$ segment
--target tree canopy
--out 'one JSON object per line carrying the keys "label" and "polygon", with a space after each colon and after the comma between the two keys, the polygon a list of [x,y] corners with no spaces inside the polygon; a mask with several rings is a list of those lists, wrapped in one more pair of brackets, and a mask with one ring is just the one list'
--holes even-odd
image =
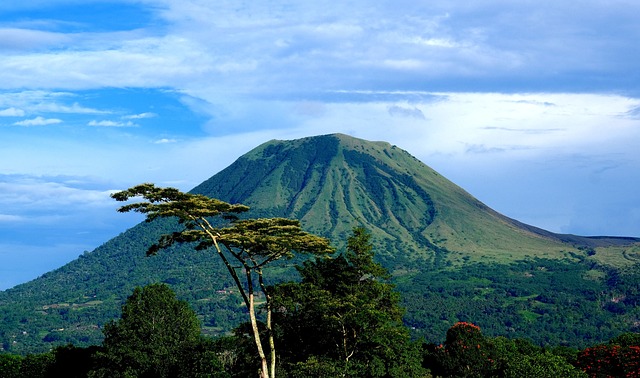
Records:
{"label": "tree canopy", "polygon": [[195,347],[200,339],[200,324],[195,314],[186,302],[177,300],[173,291],[166,284],[153,284],[142,288],[136,288],[123,306],[121,318],[105,325],[103,331],[105,335],[102,352],[98,354],[101,368],[93,373],[92,377],[175,377],[182,366],[185,351]]}
{"label": "tree canopy", "polygon": [[290,283],[278,285],[275,291],[276,312],[280,349],[284,361],[291,376],[316,376],[322,372],[322,376],[410,377],[423,375],[417,344],[411,343],[408,331],[402,323],[403,310],[399,305],[399,296],[386,280],[388,272],[374,261],[369,232],[359,227],[353,229],[353,234],[348,240],[346,251],[333,259],[319,259],[307,262],[299,268],[302,278],[302,283]]}

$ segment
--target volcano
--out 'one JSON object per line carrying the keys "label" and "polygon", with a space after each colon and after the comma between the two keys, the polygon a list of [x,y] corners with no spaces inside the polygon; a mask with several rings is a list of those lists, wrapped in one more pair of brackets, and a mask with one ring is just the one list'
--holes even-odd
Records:
{"label": "volcano", "polygon": [[[602,333],[591,337],[606,339],[619,330],[633,329],[633,312],[606,307],[593,291],[617,293],[630,301],[634,296],[620,291],[627,271],[640,261],[640,238],[590,237],[553,233],[515,220],[496,212],[404,150],[385,142],[371,142],[341,134],[333,134],[285,141],[273,140],[260,145],[191,191],[233,203],[241,203],[250,207],[249,217],[283,217],[299,219],[306,230],[329,238],[338,249],[343,247],[354,226],[363,226],[371,233],[377,258],[391,273],[406,301],[408,324],[421,336],[432,336],[467,316],[488,316],[492,309],[466,313],[460,308],[439,309],[433,302],[434,298],[449,298],[451,287],[444,284],[459,280],[460,302],[443,302],[442,306],[476,306],[509,291],[502,279],[512,274],[514,286],[509,301],[497,303],[494,310],[509,313],[488,328],[495,334],[508,332],[544,343],[527,333],[531,322],[542,322],[549,305],[541,295],[547,290],[570,290],[559,286],[553,277],[578,275],[577,286],[589,288],[588,293],[577,295],[576,300],[596,304],[610,322]],[[5,350],[17,353],[39,352],[58,344],[84,345],[101,342],[100,326],[119,315],[119,307],[135,287],[155,282],[166,282],[199,313],[205,332],[215,335],[227,333],[242,320],[242,303],[233,293],[223,268],[213,256],[185,245],[176,246],[153,257],[144,257],[145,251],[161,234],[171,232],[180,226],[168,219],[138,225],[69,263],[32,281],[0,293],[0,346]],[[278,267],[276,280],[296,279],[290,264]],[[523,279],[540,276],[539,284],[549,277],[549,288],[532,285]],[[540,327],[554,333],[552,325],[543,322]],[[580,327],[579,318],[573,326]]]}

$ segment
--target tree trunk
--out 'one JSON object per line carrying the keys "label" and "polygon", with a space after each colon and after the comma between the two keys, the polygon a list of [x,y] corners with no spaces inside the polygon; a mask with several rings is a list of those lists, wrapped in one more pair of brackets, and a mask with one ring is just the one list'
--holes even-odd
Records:
{"label": "tree trunk", "polygon": [[247,273],[249,285],[249,292],[248,294],[250,306],[249,307],[249,314],[252,327],[252,331],[254,335],[254,339],[258,352],[259,356],[261,360],[261,365],[260,378],[270,378],[269,373],[269,369],[266,356],[263,349],[258,327],[257,320],[255,312],[254,299],[254,294],[252,288],[250,273]]}
{"label": "tree trunk", "polygon": [[271,297],[269,294],[267,287],[264,282],[261,267],[258,267],[256,270],[260,287],[265,297],[266,303],[266,326],[268,334],[268,338],[270,350],[270,378],[275,378],[276,362],[276,351],[273,331],[272,326],[272,316]]}

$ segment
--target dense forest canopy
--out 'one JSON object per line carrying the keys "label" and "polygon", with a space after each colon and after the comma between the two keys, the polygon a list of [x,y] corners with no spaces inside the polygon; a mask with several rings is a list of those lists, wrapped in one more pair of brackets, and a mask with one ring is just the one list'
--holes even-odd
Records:
{"label": "dense forest canopy", "polygon": [[[279,346],[278,377],[514,377],[518,376],[542,378],[573,377],[632,377],[640,373],[640,333],[624,333],[606,343],[579,350],[566,347],[542,348],[527,340],[485,336],[479,326],[468,322],[458,322],[447,330],[445,339],[439,344],[409,338],[409,329],[401,323],[402,309],[399,298],[384,269],[372,260],[373,255],[366,241],[369,236],[360,229],[356,229],[348,250],[333,258],[307,262],[297,267],[303,280],[275,285],[273,290],[278,309],[275,313],[275,341]],[[215,338],[201,336],[199,321],[194,311],[165,284],[152,284],[135,290],[123,306],[120,318],[109,322],[104,328],[105,339],[101,345],[83,348],[70,345],[57,347],[49,352],[24,356],[0,353],[0,378],[56,378],[61,376],[70,377],[240,378],[256,376],[260,370],[248,322],[239,326],[232,335]]]}

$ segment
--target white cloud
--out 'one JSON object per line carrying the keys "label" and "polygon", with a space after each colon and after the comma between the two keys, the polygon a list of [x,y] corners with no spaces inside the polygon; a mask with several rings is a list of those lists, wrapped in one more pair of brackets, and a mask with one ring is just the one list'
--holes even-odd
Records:
{"label": "white cloud", "polygon": [[101,127],[135,127],[138,126],[134,123],[130,121],[124,122],[105,120],[99,121],[93,120],[88,122],[88,126]]}
{"label": "white cloud", "polygon": [[23,90],[21,91],[12,91],[0,92],[0,106],[8,107],[7,111],[11,111],[8,109],[15,108],[15,112],[34,113],[52,113],[75,114],[107,114],[111,112],[80,105],[77,100],[70,104],[64,103],[78,98],[80,95],[69,92],[34,90]]}
{"label": "white cloud", "polygon": [[148,112],[138,114],[125,116],[122,118],[127,119],[144,119],[157,117],[157,115],[156,113]]}
{"label": "white cloud", "polygon": [[212,57],[203,54],[202,47],[188,40],[169,36],[164,38],[145,38],[121,41],[111,49],[94,47],[83,50],[63,50],[39,53],[9,54],[0,61],[0,88],[11,89],[28,87],[43,88],[87,89],[109,87],[154,87],[181,86],[185,83],[200,80],[203,74],[211,73],[212,67]]}
{"label": "white cloud", "polygon": [[24,220],[24,217],[15,215],[7,214],[0,214],[0,224],[3,223],[7,222],[8,223],[13,223],[20,222]]}
{"label": "white cloud", "polygon": [[9,117],[23,117],[25,114],[24,110],[13,107],[8,108],[3,110],[0,110],[0,116]]}
{"label": "white cloud", "polygon": [[456,42],[446,38],[426,38],[418,36],[413,38],[409,40],[411,43],[415,43],[421,45],[429,46],[434,47],[453,48],[461,46]]}
{"label": "white cloud", "polygon": [[176,139],[162,138],[163,139],[159,139],[153,142],[156,144],[163,144],[176,143],[177,141]]}
{"label": "white cloud", "polygon": [[20,175],[0,175],[0,204],[5,211],[9,210],[12,212],[4,216],[23,217],[27,215],[40,217],[44,219],[48,219],[57,214],[51,210],[58,210],[57,215],[62,215],[74,209],[87,208],[115,208],[113,201],[109,196],[111,190],[102,188],[105,184],[87,178],[82,180],[83,184],[75,184],[66,177],[55,177]]}
{"label": "white cloud", "polygon": [[14,125],[21,126],[43,126],[62,123],[63,121],[59,119],[53,118],[45,118],[41,116],[38,116],[38,117],[31,119],[15,122]]}
{"label": "white cloud", "polygon": [[60,103],[49,102],[51,103],[45,103],[35,104],[32,108],[37,111],[45,112],[58,113],[83,114],[106,114],[111,113],[108,111],[95,109],[82,106],[78,103],[74,103],[70,105],[58,104]]}
{"label": "white cloud", "polygon": [[25,50],[25,51],[36,48],[42,48],[62,45],[71,39],[65,34],[44,31],[15,28],[0,28],[0,50],[4,49],[17,50]]}
{"label": "white cloud", "polygon": [[399,105],[392,105],[388,107],[388,111],[391,116],[410,117],[422,119],[426,119],[422,111],[416,107],[407,107]]}
{"label": "white cloud", "polygon": [[[29,87],[82,89],[109,86],[132,87],[173,87],[191,94],[210,86],[223,96],[227,94],[256,95],[304,92],[314,89],[375,88],[397,89],[402,87],[441,88],[449,83],[473,90],[479,86],[493,90],[499,86],[541,84],[555,85],[560,80],[581,89],[596,84],[589,73],[610,77],[612,72],[633,74],[631,58],[638,51],[635,42],[640,35],[636,22],[627,16],[640,6],[628,4],[603,11],[603,6],[592,1],[579,9],[565,3],[547,7],[531,2],[506,4],[502,1],[488,1],[479,3],[434,1],[429,3],[402,1],[401,5],[348,3],[327,5],[322,3],[239,3],[232,1],[211,2],[199,0],[143,1],[167,23],[162,36],[155,29],[124,33],[81,33],[64,36],[71,39],[62,50],[13,52],[0,61],[0,86],[7,88]],[[607,25],[625,32],[616,34],[606,29]],[[594,30],[588,37],[582,30]]]}
{"label": "white cloud", "polygon": [[[463,93],[405,94],[410,101],[362,101],[351,103],[328,103],[323,105],[323,112],[311,117],[297,118],[297,126],[289,128],[295,137],[336,132],[342,132],[370,140],[385,140],[403,147],[428,162],[433,155],[455,156],[458,163],[481,161],[477,157],[483,152],[491,152],[493,161],[530,158],[534,159],[545,158],[552,154],[563,155],[586,151],[598,153],[612,149],[625,154],[627,159],[640,159],[635,152],[634,143],[640,143],[640,129],[636,120],[621,116],[640,105],[640,99],[609,95],[564,94],[544,93],[533,94]],[[373,100],[381,97],[375,93],[369,93]],[[295,105],[290,112],[297,116]],[[422,96],[427,101],[415,101]],[[283,119],[280,124],[291,123]]]}

